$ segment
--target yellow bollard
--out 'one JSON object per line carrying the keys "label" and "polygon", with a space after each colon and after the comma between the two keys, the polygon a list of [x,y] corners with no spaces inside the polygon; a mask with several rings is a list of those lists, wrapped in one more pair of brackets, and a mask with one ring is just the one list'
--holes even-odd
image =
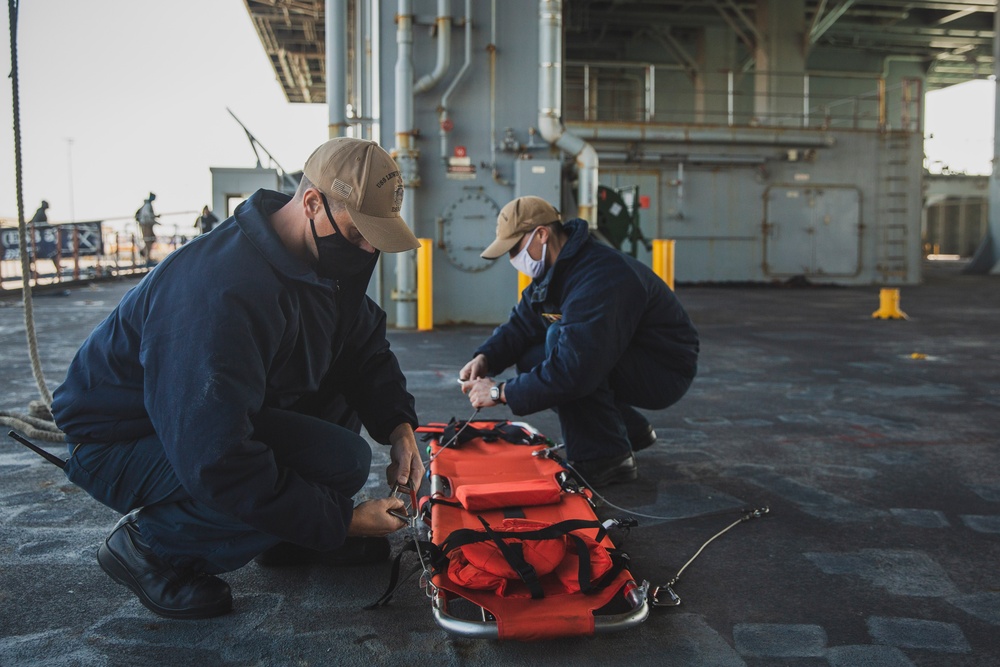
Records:
{"label": "yellow bollard", "polygon": [[889,319],[908,319],[907,315],[900,310],[900,296],[899,289],[891,288],[882,288],[880,291],[880,308],[872,314],[872,318]]}
{"label": "yellow bollard", "polygon": [[655,274],[662,278],[672,291],[674,288],[674,264],[675,240],[657,239],[653,240],[652,257],[652,268]]}
{"label": "yellow bollard", "polygon": [[433,291],[432,254],[433,244],[432,239],[423,238],[419,239],[421,246],[417,250],[417,303],[418,307],[417,320],[417,330],[422,331],[429,331],[433,329],[433,301],[432,297]]}
{"label": "yellow bollard", "polygon": [[518,301],[520,301],[522,294],[524,290],[532,281],[530,277],[518,271]]}

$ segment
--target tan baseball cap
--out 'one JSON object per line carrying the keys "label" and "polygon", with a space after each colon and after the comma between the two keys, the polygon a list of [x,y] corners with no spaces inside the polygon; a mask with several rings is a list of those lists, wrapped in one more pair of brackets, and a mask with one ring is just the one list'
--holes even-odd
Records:
{"label": "tan baseball cap", "polygon": [[559,212],[545,200],[536,196],[524,196],[511,201],[502,208],[498,216],[496,238],[480,255],[485,259],[495,259],[507,253],[518,244],[523,236],[538,227],[557,222],[562,222]]}
{"label": "tan baseball cap", "polygon": [[400,252],[420,247],[420,243],[399,213],[403,199],[404,187],[398,166],[389,154],[375,142],[347,137],[339,137],[330,140],[318,147],[306,161],[303,174],[328,198],[345,203],[359,231],[372,246],[383,252]]}

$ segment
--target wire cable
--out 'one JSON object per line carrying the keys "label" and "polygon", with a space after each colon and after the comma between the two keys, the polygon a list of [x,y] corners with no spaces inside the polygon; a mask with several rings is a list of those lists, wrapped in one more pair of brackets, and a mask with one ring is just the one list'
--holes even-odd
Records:
{"label": "wire cable", "polygon": [[594,489],[586,479],[567,461],[564,460],[560,462],[572,472],[575,477],[598,499],[605,505],[630,515],[631,516],[671,522],[678,521],[729,515],[740,512],[744,513],[748,511],[745,507],[707,512],[690,516],[676,517],[661,516],[642,513],[631,509],[622,507],[611,502],[604,496]]}
{"label": "wire cable", "polygon": [[459,435],[464,431],[480,412],[480,408],[476,408],[472,415],[470,417],[465,423],[446,444],[442,445],[438,452],[430,456],[428,460],[424,462],[425,466],[429,466],[429,463],[434,461],[438,455],[448,447],[457,442]]}

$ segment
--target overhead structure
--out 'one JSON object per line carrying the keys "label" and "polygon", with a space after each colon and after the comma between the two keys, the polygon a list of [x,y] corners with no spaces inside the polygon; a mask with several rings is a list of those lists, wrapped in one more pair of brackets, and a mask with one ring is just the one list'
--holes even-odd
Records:
{"label": "overhead structure", "polygon": [[[995,75],[996,0],[939,1],[933,0],[475,0],[244,0],[289,101],[330,103],[333,127],[375,138],[394,152],[406,180],[405,217],[419,237],[435,239],[435,317],[439,323],[502,321],[516,292],[516,276],[504,264],[477,257],[494,235],[493,212],[515,196],[544,196],[568,217],[581,216],[596,224],[598,189],[642,192],[637,231],[643,238],[676,240],[676,282],[807,282],[852,285],[902,285],[920,282],[923,154],[923,98],[927,91]],[[412,256],[382,257],[376,299],[397,302],[389,321],[407,329],[415,323]],[[348,57],[324,60],[327,25],[346,30],[332,45]],[[335,23],[324,20],[331,7],[346,18]],[[648,249],[638,247],[639,260],[652,261]]]}
{"label": "overhead structure", "polygon": [[[996,11],[996,0],[805,0],[804,5],[807,22],[806,50],[833,49],[849,52],[864,51],[898,59],[909,58],[922,63],[926,69],[925,90],[932,90],[975,79],[985,79],[993,74],[993,16]],[[681,33],[724,28],[732,31],[746,50],[753,51],[760,34],[754,21],[757,2],[744,0],[618,0],[614,2],[591,0],[565,0],[566,58],[572,60],[614,60],[620,58],[629,39],[651,39],[665,49],[677,64],[695,70],[693,54],[685,50]],[[286,96],[290,102],[325,102],[325,60],[324,0],[243,0]],[[357,5],[367,3],[348,2],[348,22],[352,25]],[[357,46],[348,34],[349,58],[353,61]],[[386,4],[385,16],[392,16],[395,2]],[[781,0],[772,0],[772,5],[781,12]]]}

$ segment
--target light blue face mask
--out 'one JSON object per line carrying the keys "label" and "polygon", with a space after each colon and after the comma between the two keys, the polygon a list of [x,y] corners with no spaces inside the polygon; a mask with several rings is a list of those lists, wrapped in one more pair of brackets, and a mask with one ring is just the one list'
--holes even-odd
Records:
{"label": "light blue face mask", "polygon": [[546,271],[545,259],[547,250],[547,242],[543,244],[542,248],[541,259],[537,260],[533,259],[528,253],[528,249],[538,228],[536,227],[528,238],[528,241],[519,253],[510,259],[512,266],[519,271],[533,279],[541,277]]}

